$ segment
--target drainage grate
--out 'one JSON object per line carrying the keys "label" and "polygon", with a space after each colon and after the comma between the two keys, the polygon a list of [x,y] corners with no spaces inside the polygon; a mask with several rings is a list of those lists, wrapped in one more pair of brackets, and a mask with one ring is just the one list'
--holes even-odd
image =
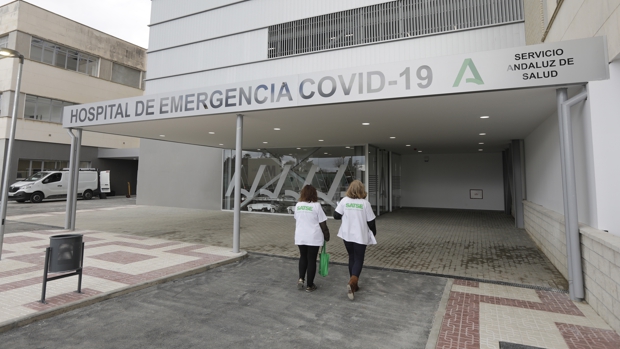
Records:
{"label": "drainage grate", "polygon": [[500,340],[499,344],[499,348],[502,349],[544,349],[546,348],[537,347],[526,345],[512,343],[506,342],[501,342]]}

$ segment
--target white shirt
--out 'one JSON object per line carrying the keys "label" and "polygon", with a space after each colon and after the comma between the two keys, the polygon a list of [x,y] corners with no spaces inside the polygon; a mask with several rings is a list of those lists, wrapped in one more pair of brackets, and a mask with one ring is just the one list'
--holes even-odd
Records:
{"label": "white shirt", "polygon": [[321,229],[319,223],[328,220],[319,202],[310,203],[308,202],[298,202],[295,207],[294,218],[296,219],[295,240],[295,245],[322,246],[324,242],[324,237]]}
{"label": "white shirt", "polygon": [[341,200],[335,211],[342,215],[342,223],[337,236],[346,241],[366,245],[372,245],[377,243],[372,231],[368,227],[367,222],[373,221],[376,217],[373,212],[370,203],[364,199],[353,199],[346,197]]}

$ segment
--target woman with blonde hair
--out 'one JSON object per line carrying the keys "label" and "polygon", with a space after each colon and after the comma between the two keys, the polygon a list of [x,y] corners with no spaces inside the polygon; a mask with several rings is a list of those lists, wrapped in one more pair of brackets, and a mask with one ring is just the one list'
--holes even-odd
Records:
{"label": "woman with blonde hair", "polygon": [[354,293],[359,290],[358,281],[362,270],[366,247],[377,243],[375,238],[376,232],[375,216],[373,212],[370,204],[366,199],[367,195],[363,183],[358,180],[354,180],[349,186],[345,197],[338,204],[333,217],[338,220],[342,218],[342,223],[337,236],[343,239],[349,258],[349,263],[348,263],[350,279],[347,285],[347,294],[350,300],[354,300]]}
{"label": "woman with blonde hair", "polygon": [[320,248],[325,241],[329,241],[330,237],[329,230],[326,223],[327,218],[319,202],[316,189],[311,185],[307,185],[302,188],[298,202],[295,207],[294,216],[296,220],[295,239],[295,243],[298,247],[300,252],[299,267],[299,277],[297,286],[300,291],[304,288],[304,282],[307,281],[306,292],[312,292],[318,288],[314,283],[316,272],[317,256]]}

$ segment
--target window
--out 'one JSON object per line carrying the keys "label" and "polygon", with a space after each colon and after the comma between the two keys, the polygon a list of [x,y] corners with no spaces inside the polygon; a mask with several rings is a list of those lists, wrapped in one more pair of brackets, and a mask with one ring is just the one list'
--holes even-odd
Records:
{"label": "window", "polygon": [[[61,170],[69,167],[69,161],[57,160],[39,160],[23,159],[19,159],[18,164],[17,177],[16,175],[17,180],[27,178],[38,172],[42,171],[46,171]],[[92,163],[88,161],[81,161],[78,168],[90,168]]]}
{"label": "window", "polygon": [[8,45],[8,35],[1,37],[0,38],[0,48],[6,48]]}
{"label": "window", "polygon": [[115,63],[113,63],[112,74],[112,81],[136,88],[141,88],[141,71],[131,68]]}
{"label": "window", "polygon": [[93,76],[98,76],[98,68],[99,58],[79,51],[70,49],[44,40],[33,37],[31,41],[31,46],[30,59],[59,67],[65,69],[79,72]]}
{"label": "window", "polygon": [[74,105],[74,103],[65,102],[57,100],[41,97],[30,95],[26,95],[26,99],[24,115],[24,119],[28,119],[58,123],[62,123],[62,112],[64,107],[67,106]]}
{"label": "window", "polygon": [[62,177],[62,173],[56,173],[51,175],[46,179],[47,184],[48,183],[58,182],[61,181]]}
{"label": "window", "polygon": [[274,58],[350,46],[372,43],[396,39],[414,37],[519,21],[523,21],[523,0],[461,1],[399,0],[384,3],[270,26],[268,30],[268,58]]}

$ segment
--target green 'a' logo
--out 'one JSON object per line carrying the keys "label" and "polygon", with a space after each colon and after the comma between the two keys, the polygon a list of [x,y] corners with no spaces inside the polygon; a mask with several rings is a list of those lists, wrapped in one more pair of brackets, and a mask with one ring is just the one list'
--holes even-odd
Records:
{"label": "green 'a' logo", "polygon": [[467,78],[465,83],[474,83],[479,85],[483,85],[484,83],[476,67],[471,58],[464,59],[464,61],[456,79],[454,83],[453,87],[458,87],[460,83],[467,68],[469,68],[472,74],[473,74],[473,78]]}

